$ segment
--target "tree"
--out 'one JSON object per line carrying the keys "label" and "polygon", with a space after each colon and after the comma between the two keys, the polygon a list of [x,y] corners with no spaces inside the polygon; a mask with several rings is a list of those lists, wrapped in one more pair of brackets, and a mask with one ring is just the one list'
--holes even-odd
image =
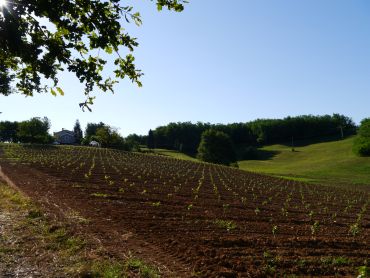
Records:
{"label": "tree", "polygon": [[99,123],[88,123],[85,130],[85,138],[88,138],[96,134],[97,129],[103,127],[107,126],[104,124],[106,123],[101,122]]}
{"label": "tree", "polygon": [[80,125],[79,120],[76,120],[73,130],[75,137],[77,143],[80,144],[81,144],[83,137],[83,133]]}
{"label": "tree", "polygon": [[147,141],[147,145],[149,149],[154,149],[155,145],[154,136],[153,132],[150,128],[148,135]]}
{"label": "tree", "polygon": [[248,147],[255,147],[259,145],[279,143],[290,144],[292,137],[296,140],[318,141],[330,139],[335,140],[341,137],[341,130],[344,136],[355,134],[356,127],[353,121],[344,115],[334,114],[332,116],[328,115],[319,116],[305,115],[293,117],[287,117],[283,119],[258,119],[254,121],[244,123],[220,124],[182,122],[170,123],[165,126],[157,127],[153,132],[155,144],[157,148],[173,149],[182,151],[189,154],[196,154],[201,138],[201,134],[206,130],[211,129],[219,130],[227,134],[231,139],[237,150],[247,151],[249,154],[245,157],[251,157],[250,154],[254,153],[254,149]]}
{"label": "tree", "polygon": [[82,142],[83,144],[88,145],[92,141],[96,141],[100,143],[102,147],[109,148],[113,148],[122,150],[131,151],[134,145],[129,142],[126,142],[124,138],[120,135],[116,129],[102,122],[98,123],[99,124],[90,123],[86,126],[85,137]]}
{"label": "tree", "polygon": [[236,162],[236,157],[232,142],[229,136],[224,132],[213,129],[210,129],[203,132],[201,137],[201,141],[198,150],[198,158],[204,161],[214,163],[220,164],[229,165],[234,162]]}
{"label": "tree", "polygon": [[125,150],[129,150],[125,143],[125,141],[123,137],[113,128],[109,126],[105,125],[105,126],[98,128],[94,137],[100,143],[102,147],[113,148]]}
{"label": "tree", "polygon": [[145,136],[140,136],[136,134],[129,134],[125,139],[125,143],[130,150],[136,151],[141,152],[140,145],[143,140],[143,137]]}
{"label": "tree", "polygon": [[357,138],[354,141],[353,150],[357,155],[362,156],[370,156],[370,118],[368,118],[361,121],[361,124],[359,129]]}
{"label": "tree", "polygon": [[0,141],[5,142],[5,141],[12,142],[16,142],[17,140],[17,135],[19,123],[17,122],[3,121],[5,122],[0,122]]}
{"label": "tree", "polygon": [[[12,1],[5,1],[6,5],[0,7],[0,93],[6,95],[11,92],[10,83],[15,82],[16,91],[27,96],[31,96],[35,93],[50,91],[52,95],[65,94],[59,86],[58,74],[65,70],[73,73],[85,87],[84,93],[87,99],[79,105],[87,110],[94,100],[89,94],[96,88],[105,91],[114,91],[113,85],[120,79],[127,78],[141,87],[140,77],[142,73],[134,64],[135,59],[132,53],[138,45],[136,39],[123,31],[123,24],[132,21],[138,25],[141,25],[141,18],[139,13],[133,11],[133,6],[123,6],[119,0],[108,0],[104,1],[94,0],[77,1],[61,0],[56,1],[48,0],[43,1],[29,0],[16,0]],[[158,11],[164,7],[178,12],[183,11],[185,0],[156,0]],[[116,55],[113,65],[108,65],[100,51]],[[104,69],[111,70],[108,77],[102,74]],[[48,85],[42,85],[42,78],[52,82]]]}
{"label": "tree", "polygon": [[50,123],[49,119],[46,117],[42,118],[44,119],[37,118],[39,117],[34,117],[27,121],[20,122],[19,125],[17,136],[20,142],[25,143],[34,143],[47,144],[52,142],[53,141],[53,137],[48,133],[48,131],[50,127]]}

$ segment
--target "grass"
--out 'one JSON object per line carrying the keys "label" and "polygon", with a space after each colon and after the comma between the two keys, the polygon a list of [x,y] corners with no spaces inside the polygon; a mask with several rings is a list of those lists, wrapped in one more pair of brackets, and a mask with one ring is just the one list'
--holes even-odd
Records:
{"label": "grass", "polygon": [[347,184],[370,185],[370,157],[358,157],[352,151],[354,136],[343,140],[313,144],[300,147],[296,147],[293,153],[290,147],[283,145],[272,145],[261,148],[263,150],[277,153],[269,159],[263,160],[251,160],[239,161],[239,168],[245,170],[264,173],[284,178],[307,182],[311,182],[327,184]]}
{"label": "grass", "polygon": [[131,257],[126,261],[125,266],[126,269],[129,270],[133,271],[137,273],[142,277],[149,278],[159,278],[160,276],[157,270],[153,267],[149,265],[148,265],[141,260],[137,258]]}
{"label": "grass", "polygon": [[[175,150],[159,149],[152,149],[153,153],[156,154],[167,156],[178,159],[186,160],[191,161],[200,161],[196,159],[196,158],[181,152]],[[144,150],[148,150],[143,148],[142,148]]]}

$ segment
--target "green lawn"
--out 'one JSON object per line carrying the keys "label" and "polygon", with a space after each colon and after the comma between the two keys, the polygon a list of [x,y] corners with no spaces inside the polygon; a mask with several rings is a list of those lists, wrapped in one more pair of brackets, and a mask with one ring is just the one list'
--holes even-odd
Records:
{"label": "green lawn", "polygon": [[[163,155],[171,157],[178,159],[194,161],[198,161],[197,159],[193,157],[175,150],[159,149],[153,149],[153,151],[154,153]],[[140,148],[145,151],[146,151],[149,149],[141,147],[143,148]]]}
{"label": "green lawn", "polygon": [[351,137],[344,140],[314,144],[295,148],[296,152],[292,152],[290,147],[282,145],[273,145],[262,148],[265,151],[273,151],[277,153],[267,160],[247,160],[238,162],[240,169],[270,174],[287,178],[311,182],[316,182],[330,184],[365,184],[370,185],[370,157],[358,157],[352,152],[352,148],[354,137]]}

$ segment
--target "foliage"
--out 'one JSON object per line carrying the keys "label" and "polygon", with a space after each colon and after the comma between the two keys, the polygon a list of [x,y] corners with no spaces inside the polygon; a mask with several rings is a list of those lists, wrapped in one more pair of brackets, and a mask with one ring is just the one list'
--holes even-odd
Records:
{"label": "foliage", "polygon": [[117,131],[112,128],[108,126],[104,126],[97,129],[96,133],[96,137],[97,137],[99,142],[101,143],[102,147],[110,147],[120,149],[124,149],[125,147],[125,143],[123,137],[119,135]]}
{"label": "foliage", "polygon": [[[99,123],[88,123],[85,130],[85,138],[88,138],[96,134],[97,129],[105,126],[105,123],[101,122]],[[89,143],[88,141],[87,143]]]}
{"label": "foliage", "polygon": [[294,140],[305,139],[311,140],[329,136],[333,136],[338,139],[341,138],[340,128],[342,128],[344,135],[350,135],[355,133],[355,125],[350,118],[337,114],[333,114],[332,116],[328,115],[318,116],[306,115],[294,117],[287,117],[283,119],[259,119],[251,122],[226,124],[195,123],[187,122],[171,123],[165,126],[157,127],[153,132],[154,140],[157,148],[176,150],[186,153],[195,154],[199,145],[201,139],[201,135],[205,130],[212,129],[218,130],[228,134],[235,146],[240,152],[239,156],[243,156],[253,158],[255,155],[253,148],[248,149],[248,147],[268,144],[281,143],[290,143],[293,135]]}
{"label": "foliage", "polygon": [[[35,117],[28,121],[18,122],[14,122],[6,121],[0,122],[0,142],[12,142],[33,143],[38,143],[45,144],[53,142],[53,138],[49,134],[48,132],[50,128],[50,121],[46,117],[42,119]],[[79,121],[77,119],[73,130],[78,143],[81,143],[82,139],[82,132]]]}
{"label": "foliage", "polygon": [[202,134],[201,141],[198,150],[198,158],[203,161],[215,163],[220,164],[231,165],[229,164],[236,161],[236,156],[234,150],[233,145],[229,136],[225,133],[221,131],[211,129],[206,131]]}
{"label": "foliage", "polygon": [[80,125],[79,120],[76,120],[73,130],[75,137],[77,143],[80,144],[81,144],[83,137],[83,133]]}
{"label": "foliage", "polygon": [[140,145],[142,141],[142,140],[141,136],[135,134],[131,134],[125,138],[125,143],[128,149],[131,150],[141,152]]}
{"label": "foliage", "polygon": [[17,122],[3,121],[5,122],[0,122],[0,141],[5,142],[15,142],[19,139],[17,139],[17,135],[19,123]]}
{"label": "foliage", "polygon": [[84,138],[82,142],[84,145],[88,145],[92,141],[96,141],[100,143],[102,147],[119,149],[123,150],[130,151],[139,146],[131,141],[126,142],[124,138],[120,135],[116,129],[102,122],[96,124],[94,123],[88,123],[86,129]]}
{"label": "foliage", "polygon": [[362,266],[358,268],[359,275],[356,277],[361,278],[370,277],[370,268],[367,266]]}
{"label": "foliage", "polygon": [[362,120],[358,133],[358,137],[354,140],[353,150],[357,155],[362,156],[370,156],[370,118],[369,118]]}
{"label": "foliage", "polygon": [[49,119],[45,117],[42,119],[36,117],[26,121],[20,122],[19,125],[17,135],[17,137],[21,143],[36,143],[47,144],[53,142],[53,138],[48,132],[50,125]]}
{"label": "foliage", "polygon": [[153,149],[155,147],[154,136],[153,132],[150,128],[147,139],[147,146],[149,149]]}
{"label": "foliage", "polygon": [[[0,14],[0,73],[0,93],[6,95],[11,93],[10,85],[14,80],[17,92],[30,97],[35,93],[50,91],[52,95],[65,94],[59,86],[58,74],[65,70],[72,72],[85,87],[86,100],[79,105],[90,110],[89,106],[94,101],[90,94],[95,88],[105,91],[114,91],[114,85],[119,79],[128,78],[139,86],[141,86],[140,78],[142,73],[134,64],[135,59],[132,53],[139,44],[136,39],[124,31],[123,24],[132,21],[139,26],[142,22],[140,14],[133,11],[133,7],[124,5],[118,0],[96,1],[70,1],[66,0],[53,1],[16,0],[8,1]],[[156,0],[158,11],[165,7],[178,12],[183,11],[185,0]],[[115,55],[114,62],[110,65],[100,52],[104,52],[108,55]],[[50,80],[51,84],[43,86],[42,79]],[[104,68],[110,70],[107,74],[103,72]]]}

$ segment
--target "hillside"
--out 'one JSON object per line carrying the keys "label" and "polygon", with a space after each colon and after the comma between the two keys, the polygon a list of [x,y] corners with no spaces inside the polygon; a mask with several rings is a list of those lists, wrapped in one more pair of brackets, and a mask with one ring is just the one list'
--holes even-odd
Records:
{"label": "hillside", "polygon": [[320,143],[295,148],[295,152],[292,152],[290,146],[280,145],[273,145],[262,148],[263,151],[274,153],[274,155],[265,160],[248,160],[239,162],[239,167],[244,170],[254,171],[307,181],[331,184],[365,184],[370,185],[370,158],[358,157],[352,152],[352,148],[354,137],[343,139],[345,140]]}
{"label": "hillside", "polygon": [[[343,140],[311,144],[300,147],[295,147],[295,152],[292,152],[290,147],[286,145],[271,145],[259,149],[265,158],[260,160],[246,160],[238,162],[240,169],[249,171],[258,172],[285,178],[308,182],[338,185],[345,184],[370,185],[370,158],[356,156],[352,151],[354,136]],[[160,149],[154,149],[156,153],[180,159],[196,161],[196,159],[192,157],[177,151]],[[300,146],[300,141],[295,143]]]}

